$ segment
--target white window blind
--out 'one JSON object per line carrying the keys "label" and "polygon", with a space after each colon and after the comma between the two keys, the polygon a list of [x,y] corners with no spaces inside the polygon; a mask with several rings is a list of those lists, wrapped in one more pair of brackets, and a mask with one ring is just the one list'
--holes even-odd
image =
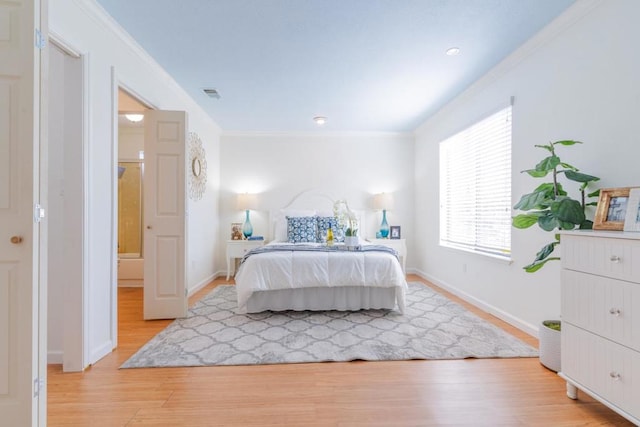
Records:
{"label": "white window blind", "polygon": [[480,121],[440,143],[440,244],[466,250],[510,258],[511,247],[511,105]]}

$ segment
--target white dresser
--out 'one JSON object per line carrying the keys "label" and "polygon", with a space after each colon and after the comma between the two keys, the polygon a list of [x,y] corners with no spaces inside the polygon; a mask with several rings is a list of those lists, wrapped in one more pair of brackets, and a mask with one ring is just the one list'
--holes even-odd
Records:
{"label": "white dresser", "polygon": [[562,260],[562,368],[559,375],[567,381],[567,395],[573,399],[577,399],[577,389],[582,390],[634,423],[640,425],[640,233],[584,231],[563,232],[561,238]]}

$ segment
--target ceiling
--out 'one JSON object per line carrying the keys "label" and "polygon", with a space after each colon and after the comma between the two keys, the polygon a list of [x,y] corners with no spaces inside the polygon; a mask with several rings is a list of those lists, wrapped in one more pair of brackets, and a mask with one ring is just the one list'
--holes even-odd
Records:
{"label": "ceiling", "polygon": [[[570,6],[575,0],[182,0],[97,0],[104,8],[202,107],[224,131],[316,131],[320,128],[311,120],[316,116],[327,116],[323,131],[410,132]],[[203,94],[203,88],[215,88],[221,96],[218,100]],[[445,50],[457,46],[461,52],[456,56],[446,56]]]}

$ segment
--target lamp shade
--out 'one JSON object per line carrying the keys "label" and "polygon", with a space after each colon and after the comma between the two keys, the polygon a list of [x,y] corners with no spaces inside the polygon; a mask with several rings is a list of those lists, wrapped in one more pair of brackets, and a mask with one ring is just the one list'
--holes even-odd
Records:
{"label": "lamp shade", "polygon": [[392,210],[394,202],[392,194],[388,193],[379,193],[374,196],[373,201],[373,208],[376,210]]}
{"label": "lamp shade", "polygon": [[243,193],[237,195],[237,210],[255,210],[257,205],[257,197],[255,194]]}

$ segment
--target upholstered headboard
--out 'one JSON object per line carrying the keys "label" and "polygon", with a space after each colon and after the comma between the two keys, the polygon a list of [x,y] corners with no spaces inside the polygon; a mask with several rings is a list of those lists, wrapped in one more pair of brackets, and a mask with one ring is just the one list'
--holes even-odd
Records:
{"label": "upholstered headboard", "polygon": [[[286,220],[286,216],[311,216],[315,215],[326,216],[333,216],[333,211],[334,203],[337,199],[331,195],[321,190],[308,190],[300,193],[294,197],[288,204],[281,208],[270,211],[269,216],[269,220],[270,240],[287,240],[281,236],[276,236],[277,229],[281,229],[282,222]],[[363,223],[365,215],[358,211],[352,209],[358,218],[359,222],[359,229],[364,230],[365,228]]]}

